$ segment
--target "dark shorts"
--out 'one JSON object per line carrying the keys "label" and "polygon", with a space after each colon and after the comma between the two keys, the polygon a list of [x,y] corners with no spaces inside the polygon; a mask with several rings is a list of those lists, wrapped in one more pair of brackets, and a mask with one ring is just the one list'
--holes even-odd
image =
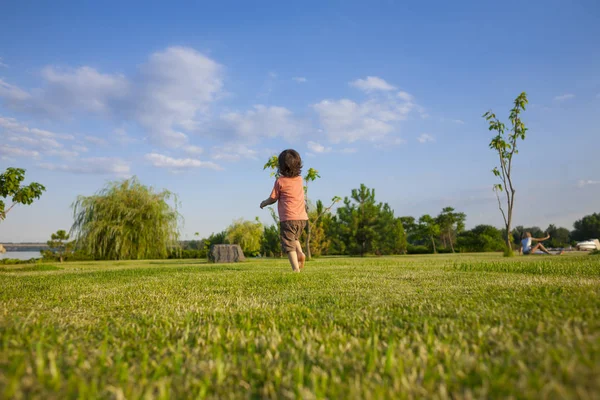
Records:
{"label": "dark shorts", "polygon": [[283,251],[287,253],[291,251],[296,251],[295,241],[299,240],[301,233],[305,229],[307,222],[306,220],[291,220],[289,221],[284,221],[280,222],[280,233],[281,243]]}

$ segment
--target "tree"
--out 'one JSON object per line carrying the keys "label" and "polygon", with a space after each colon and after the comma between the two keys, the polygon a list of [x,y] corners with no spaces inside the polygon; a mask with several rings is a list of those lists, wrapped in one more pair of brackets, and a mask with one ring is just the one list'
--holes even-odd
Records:
{"label": "tree", "polygon": [[401,221],[406,237],[407,242],[411,244],[415,244],[415,242],[419,240],[420,233],[419,232],[419,228],[417,223],[414,217],[410,216],[403,216],[398,218]]}
{"label": "tree", "polygon": [[[111,183],[92,196],[79,196],[72,206],[74,211],[74,223],[70,233],[76,238],[77,245],[96,259],[139,259],[166,258],[170,248],[176,248],[178,244],[178,227],[181,217],[177,210],[178,205],[176,196],[166,190],[155,192],[152,188],[142,185],[137,178],[133,178]],[[173,201],[173,206],[168,202]]]}
{"label": "tree", "polygon": [[282,254],[281,245],[279,234],[279,229],[277,225],[264,226],[262,239],[261,244],[261,253],[265,255],[273,257],[274,256],[281,257]]}
{"label": "tree", "polygon": [[[511,123],[511,127],[508,132],[504,123],[500,122],[492,111],[486,112],[483,116],[489,124],[489,130],[497,132],[496,136],[490,141],[489,148],[497,152],[499,157],[500,167],[495,167],[492,171],[495,176],[500,179],[500,183],[494,185],[493,188],[496,194],[499,208],[503,217],[506,231],[506,256],[513,255],[510,236],[515,196],[516,191],[513,184],[512,175],[512,163],[514,155],[518,153],[517,143],[519,139],[524,140],[526,136],[527,129],[522,121],[520,115],[528,102],[526,93],[522,92],[514,101],[514,106],[510,112],[509,119]],[[506,211],[502,204],[499,192],[504,192],[506,199]]]}
{"label": "tree", "polygon": [[339,233],[340,237],[345,244],[346,250],[351,254],[356,254],[363,256],[373,250],[374,244],[378,234],[376,227],[381,204],[377,205],[375,202],[375,190],[367,188],[363,183],[360,188],[352,190],[351,198],[345,197],[343,207],[338,208],[337,220],[339,223]]}
{"label": "tree", "polygon": [[231,224],[227,230],[227,241],[232,244],[239,244],[245,255],[255,255],[259,253],[263,236],[263,227],[258,218],[258,217],[253,221],[245,221],[242,219],[238,219]]}
{"label": "tree", "polygon": [[557,227],[553,224],[550,224],[546,230],[546,233],[551,236],[548,242],[548,247],[555,248],[563,248],[569,246],[570,240],[570,232],[568,229],[561,227]]}
{"label": "tree", "polygon": [[435,241],[435,237],[440,236],[440,226],[437,224],[436,220],[429,215],[426,214],[419,218],[419,230],[421,233],[422,237],[429,239],[431,241],[433,253],[437,253]]}
{"label": "tree", "polygon": [[407,244],[406,235],[400,218],[394,218],[394,212],[388,204],[384,203],[380,209],[379,216],[377,219],[376,229],[378,234],[377,239],[375,243],[376,253],[381,254],[404,254],[407,249]]}
{"label": "tree", "polygon": [[457,212],[451,207],[445,207],[439,215],[437,216],[436,221],[440,228],[440,235],[445,248],[449,244],[453,253],[455,252],[454,248],[454,244],[456,237],[456,235],[464,230],[466,215],[465,213]]}
{"label": "tree", "polygon": [[[34,182],[26,186],[20,186],[25,178],[25,170],[18,168],[7,168],[0,176],[0,222],[6,218],[6,214],[18,204],[27,205],[32,204],[35,199],[39,199],[46,188],[41,184]],[[11,204],[7,209],[6,206],[5,199],[11,199]]]}
{"label": "tree", "polygon": [[460,233],[457,239],[457,246],[461,252],[484,252],[501,251],[506,248],[502,233],[500,230],[495,227],[488,225],[478,225],[471,230]]}
{"label": "tree", "polygon": [[574,224],[574,231],[572,232],[572,236],[573,240],[578,241],[582,241],[592,239],[600,239],[600,213],[596,213],[589,215],[585,216],[581,219],[576,221]]}
{"label": "tree", "polygon": [[69,236],[65,230],[59,230],[51,235],[51,240],[47,241],[48,247],[58,256],[61,263],[63,262],[66,253],[70,252],[71,248],[71,243],[68,242]]}

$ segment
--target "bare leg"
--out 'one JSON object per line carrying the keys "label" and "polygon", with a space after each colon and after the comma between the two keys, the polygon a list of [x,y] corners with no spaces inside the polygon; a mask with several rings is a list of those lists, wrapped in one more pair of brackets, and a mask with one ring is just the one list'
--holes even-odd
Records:
{"label": "bare leg", "polygon": [[551,254],[541,243],[537,243],[532,249],[531,252],[533,254],[536,252],[534,251],[540,250],[545,253],[549,255],[551,255]]}
{"label": "bare leg", "polygon": [[296,251],[291,251],[289,252],[288,253],[288,258],[290,262],[292,268],[294,272],[300,272],[299,264],[298,260],[298,256]]}
{"label": "bare leg", "polygon": [[295,245],[298,259],[299,268],[302,269],[304,268],[305,264],[306,257],[302,249],[301,245],[299,241],[295,241]]}

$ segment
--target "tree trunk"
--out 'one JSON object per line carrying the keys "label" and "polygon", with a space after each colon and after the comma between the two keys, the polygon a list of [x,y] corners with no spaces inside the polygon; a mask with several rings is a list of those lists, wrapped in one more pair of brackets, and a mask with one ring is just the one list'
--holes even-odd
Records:
{"label": "tree trunk", "polygon": [[431,238],[433,249],[433,253],[436,254],[437,254],[436,246],[435,245],[435,241],[433,236],[431,236]]}
{"label": "tree trunk", "polygon": [[311,232],[310,219],[307,223],[307,230],[306,249],[306,259],[309,260],[311,259],[310,240],[311,240]]}
{"label": "tree trunk", "polygon": [[455,250],[453,246],[453,240],[451,236],[450,235],[449,239],[452,251],[452,253],[455,253]]}

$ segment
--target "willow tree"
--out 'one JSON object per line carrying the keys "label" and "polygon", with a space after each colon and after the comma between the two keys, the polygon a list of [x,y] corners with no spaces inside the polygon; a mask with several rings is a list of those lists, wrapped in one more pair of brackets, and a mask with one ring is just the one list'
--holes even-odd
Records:
{"label": "willow tree", "polygon": [[110,183],[93,196],[79,196],[72,206],[74,211],[74,222],[71,232],[76,241],[77,246],[97,259],[143,259],[166,258],[171,247],[177,246],[178,236],[178,227],[181,217],[177,210],[177,199],[172,193],[166,190],[155,192],[153,188],[143,185],[135,178]]}

